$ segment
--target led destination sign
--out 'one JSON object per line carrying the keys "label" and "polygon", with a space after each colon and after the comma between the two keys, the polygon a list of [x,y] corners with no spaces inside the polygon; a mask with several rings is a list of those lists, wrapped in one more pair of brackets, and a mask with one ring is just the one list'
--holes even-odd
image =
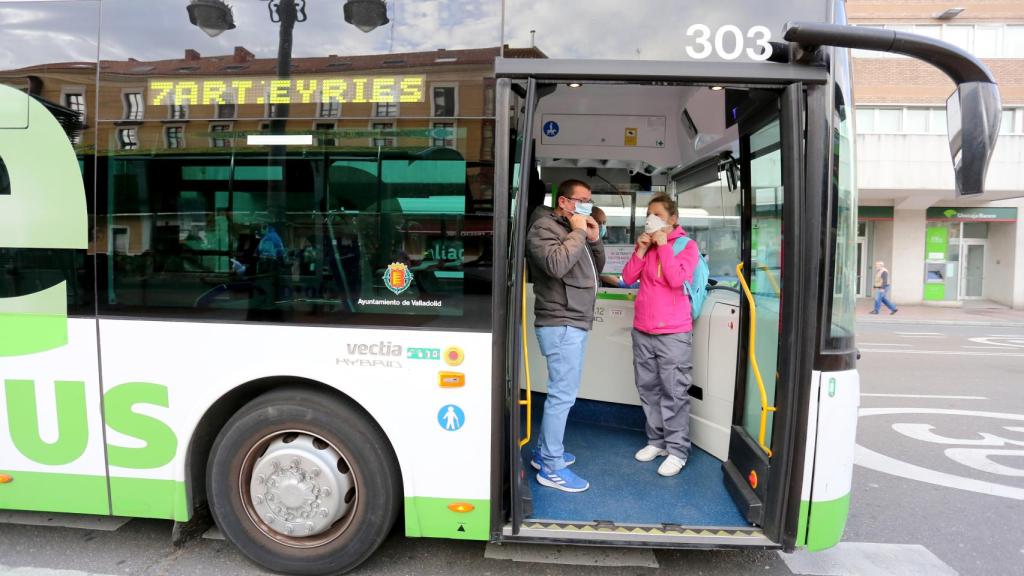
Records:
{"label": "led destination sign", "polygon": [[421,75],[411,76],[364,77],[297,77],[284,79],[249,77],[225,79],[192,79],[188,80],[168,79],[153,79],[149,81],[148,103],[153,106],[168,105],[200,105],[229,104],[246,105],[316,103],[418,103],[424,101],[425,77]]}

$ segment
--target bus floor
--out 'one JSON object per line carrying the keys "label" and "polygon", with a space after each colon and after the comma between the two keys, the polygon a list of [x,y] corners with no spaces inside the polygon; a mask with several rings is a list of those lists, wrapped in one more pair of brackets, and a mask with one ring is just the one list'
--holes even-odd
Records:
{"label": "bus floor", "polygon": [[[656,473],[662,457],[646,463],[636,461],[632,455],[646,444],[641,408],[579,399],[570,414],[565,435],[565,448],[578,458],[572,469],[592,485],[583,493],[568,493],[539,485],[535,480],[536,473],[530,465],[530,453],[535,441],[522,450],[523,465],[528,474],[533,501],[532,520],[588,522],[609,521],[619,525],[647,525],[672,524],[688,527],[750,527],[737,509],[724,484],[721,462],[696,446],[692,447],[687,464],[677,476],[665,478]],[[539,433],[544,394],[536,394],[534,399],[533,438]]]}

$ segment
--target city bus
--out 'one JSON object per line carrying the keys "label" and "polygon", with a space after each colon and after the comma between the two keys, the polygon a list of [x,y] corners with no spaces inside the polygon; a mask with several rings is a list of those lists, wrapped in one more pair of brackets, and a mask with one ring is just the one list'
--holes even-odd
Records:
{"label": "city bus", "polygon": [[[212,521],[241,553],[271,571],[329,575],[355,569],[397,526],[406,536],[489,541],[684,548],[825,549],[840,541],[849,507],[859,392],[855,342],[856,198],[850,49],[889,51],[931,62],[956,84],[946,110],[958,194],[980,195],[999,126],[999,94],[991,73],[971,55],[934,39],[846,25],[844,0],[719,1],[698,11],[667,0],[620,5],[531,2],[245,1],[230,6],[219,0],[74,0],[0,3],[0,359],[0,509],[172,520],[181,538]],[[708,297],[693,329],[692,454],[679,476],[663,479],[631,456],[645,442],[628,341],[636,289],[615,284],[654,194],[671,194],[711,269]],[[567,178],[586,181],[609,218],[606,265],[592,285],[565,287],[598,292],[581,387],[567,426],[566,444],[591,489],[568,495],[537,484],[530,463],[548,376],[531,327],[534,301],[524,250],[529,215]]]}

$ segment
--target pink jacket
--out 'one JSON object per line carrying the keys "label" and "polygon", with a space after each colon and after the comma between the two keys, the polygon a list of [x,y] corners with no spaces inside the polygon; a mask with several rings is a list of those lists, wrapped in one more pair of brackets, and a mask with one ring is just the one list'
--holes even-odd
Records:
{"label": "pink jacket", "polygon": [[649,334],[671,334],[692,331],[691,305],[683,287],[684,281],[691,281],[698,259],[698,245],[692,239],[678,255],[673,255],[673,246],[677,238],[687,235],[681,226],[677,226],[668,234],[668,240],[664,245],[658,246],[652,243],[642,260],[635,251],[622,272],[622,280],[628,285],[640,280],[640,286],[635,304],[634,328]]}

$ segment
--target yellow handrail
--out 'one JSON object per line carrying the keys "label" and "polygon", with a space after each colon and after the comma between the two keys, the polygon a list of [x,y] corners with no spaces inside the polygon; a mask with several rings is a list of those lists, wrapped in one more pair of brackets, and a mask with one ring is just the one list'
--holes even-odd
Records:
{"label": "yellow handrail", "polygon": [[761,404],[760,426],[758,443],[768,456],[772,457],[772,451],[764,442],[768,412],[776,412],[776,407],[768,405],[767,395],[757,361],[755,350],[756,327],[757,323],[756,314],[756,304],[742,272],[743,266],[742,262],[736,266],[738,278],[750,307],[750,328],[748,352],[751,365],[760,392]]}
{"label": "yellow handrail", "polygon": [[524,275],[522,285],[522,305],[521,318],[522,340],[521,344],[523,353],[524,368],[526,385],[526,400],[519,399],[519,406],[526,406],[526,437],[520,441],[520,448],[525,446],[530,442],[532,431],[532,394],[528,354],[527,335],[526,290],[526,280]]}

